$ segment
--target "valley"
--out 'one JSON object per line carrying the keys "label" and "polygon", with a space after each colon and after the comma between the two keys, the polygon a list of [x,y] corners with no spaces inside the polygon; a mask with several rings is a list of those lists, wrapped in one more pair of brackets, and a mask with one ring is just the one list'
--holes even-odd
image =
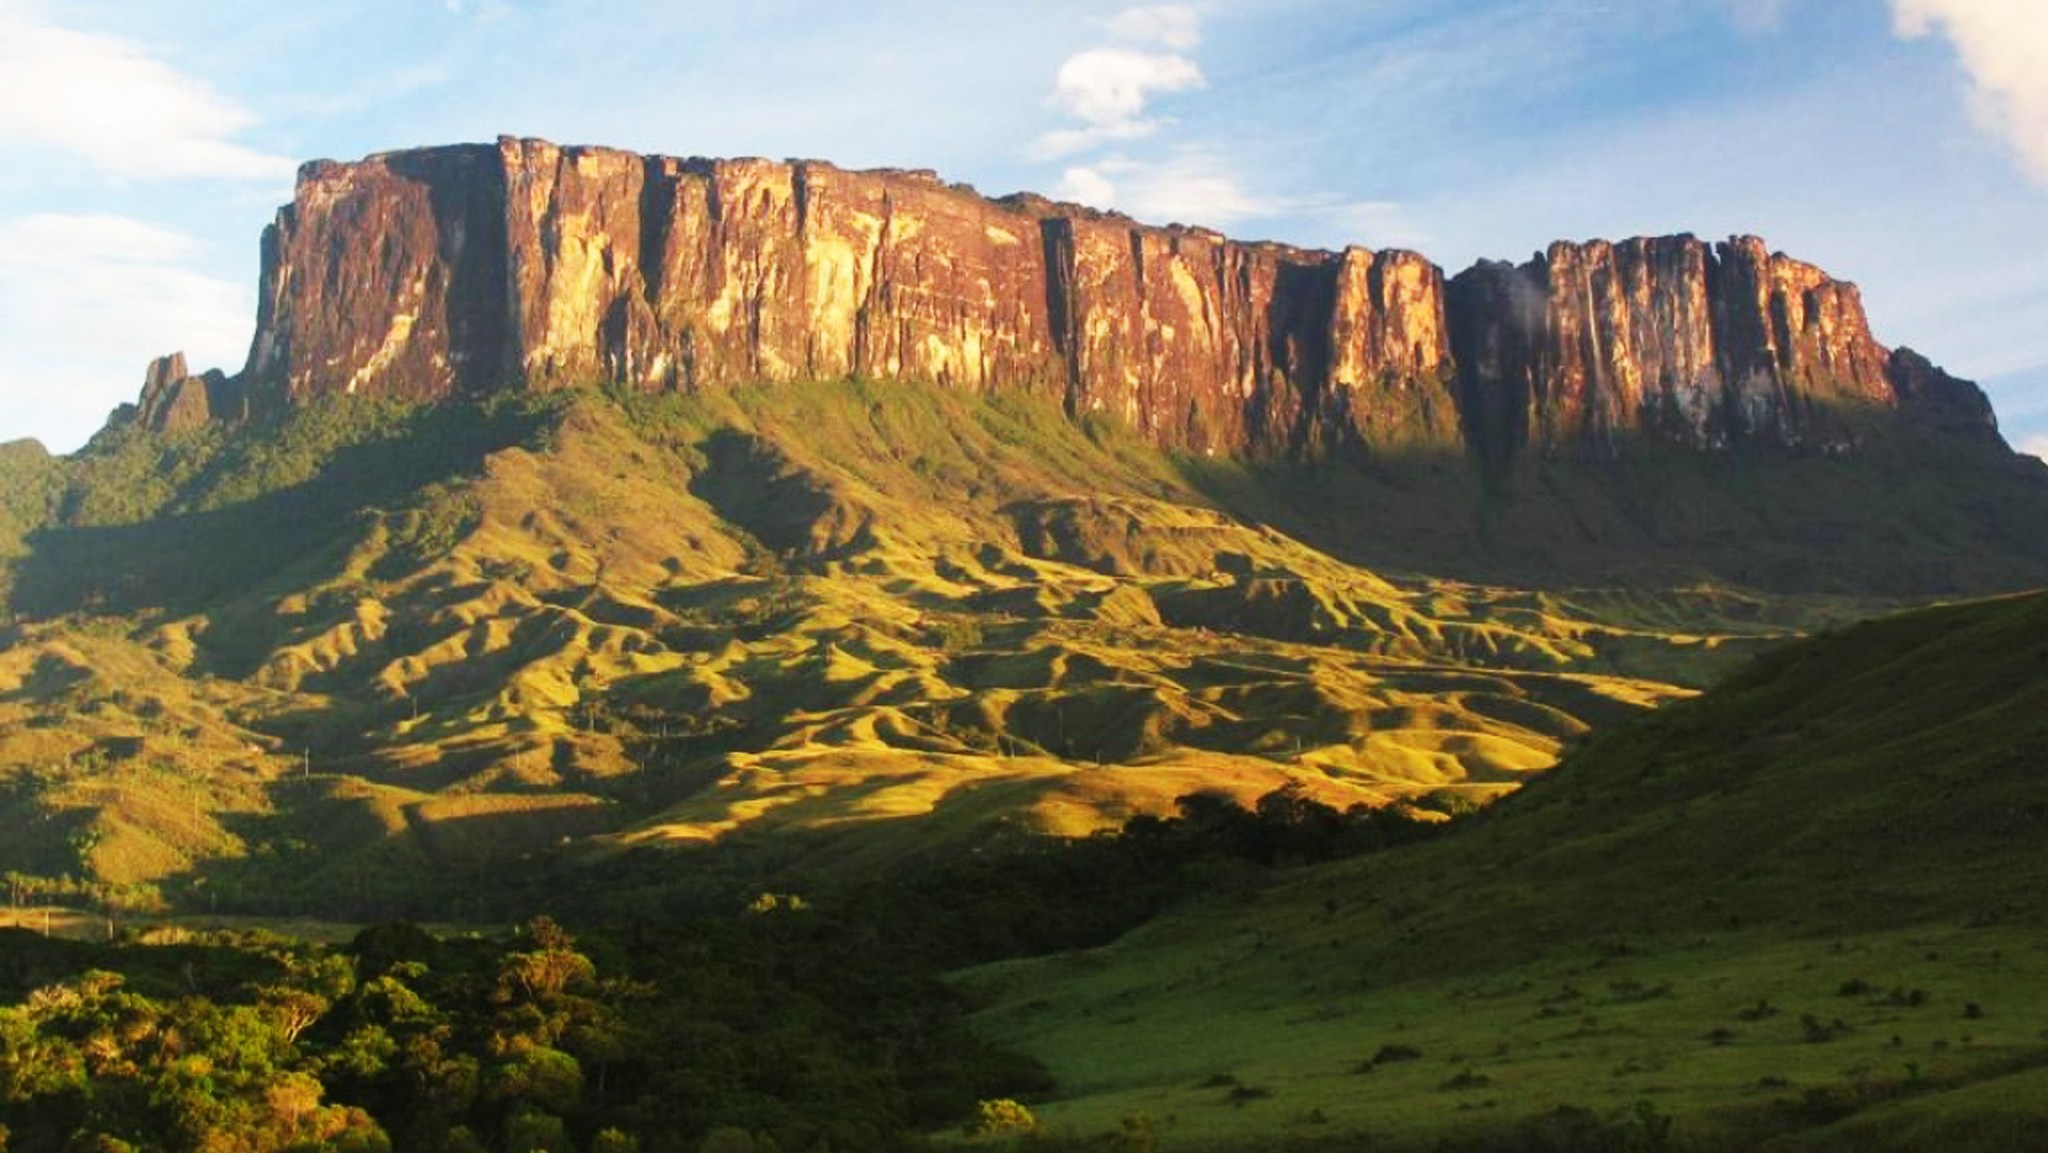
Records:
{"label": "valley", "polygon": [[1451,277],[1418,253],[1248,243],[1024,194],[994,200],[923,172],[643,155],[514,139],[308,163],[263,243],[256,340],[234,376],[166,356],[84,449],[0,444],[0,1144],[11,1149],[787,1153],[937,1149],[1218,1153],[1258,1147],[1460,1153],[2007,1150],[2038,1134],[2048,1052],[2041,749],[2048,732],[2048,465],[2009,449],[1980,389],[1872,336],[1857,287],[1747,237],[1558,242],[1521,265],[1484,261]]}
{"label": "valley", "polygon": [[[1081,429],[1031,402],[975,401],[907,385],[775,387],[709,400],[560,395],[468,412],[342,405],[241,443],[135,436],[80,466],[71,499],[86,511],[144,453],[157,473],[192,477],[142,521],[47,530],[13,573],[18,613],[1,725],[22,826],[50,831],[9,845],[11,871],[119,886],[205,885],[209,904],[262,890],[267,912],[366,915],[416,889],[419,871],[447,877],[533,855],[710,841],[738,830],[842,828],[886,857],[891,828],[925,816],[912,837],[975,836],[995,823],[1076,836],[1211,788],[1244,801],[1291,783],[1339,807],[1425,798],[1470,807],[1515,786],[1591,727],[1683,695],[1774,641],[1870,602],[1818,595],[1775,600],[1707,587],[1663,593],[1539,592],[1428,578],[1386,578],[1227,512],[1156,452],[1109,429]],[[298,481],[242,497],[278,474]]]}

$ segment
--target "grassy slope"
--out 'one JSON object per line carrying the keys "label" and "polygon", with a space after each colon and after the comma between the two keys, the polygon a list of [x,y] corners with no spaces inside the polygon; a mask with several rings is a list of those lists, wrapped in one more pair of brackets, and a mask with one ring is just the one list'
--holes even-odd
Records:
{"label": "grassy slope", "polygon": [[[1745,1148],[1776,1133],[1784,1148],[2008,1148],[1999,1138],[2047,1120],[2031,1069],[2048,1058],[2048,856],[2039,851],[2048,800],[2038,754],[2048,730],[2048,595],[2037,594],[1924,611],[1856,627],[1764,657],[1727,685],[1595,739],[1555,774],[1443,841],[1304,874],[1278,888],[1188,911],[1094,954],[990,969],[972,979],[997,1001],[984,1017],[994,1034],[1047,1060],[1070,1098],[1043,1114],[1072,1133],[1111,1129],[1131,1109],[1174,1119],[1171,1139],[1194,1146],[1291,1133],[1304,1137],[1369,1134],[1395,1141],[1514,1134],[1533,1141],[1559,1105],[1583,1107],[1621,1134],[1645,1100],[1699,1148]],[[1371,1063],[1389,1044],[1419,1050],[1419,1060]],[[1220,1073],[1270,1094],[1237,1094]]]}
{"label": "grassy slope", "polygon": [[[1006,818],[1077,833],[1207,786],[1248,798],[1294,780],[1339,805],[1454,789],[1491,797],[1548,764],[1585,729],[1667,699],[1840,605],[1826,600],[1774,602],[1699,587],[1671,593],[1539,593],[1417,578],[1394,583],[1215,506],[1171,461],[1104,426],[1078,427],[1034,400],[844,382],[686,397],[559,395],[462,410],[339,403],[237,436],[112,434],[62,470],[64,513],[14,566],[18,677],[0,692],[0,730],[24,819],[68,830],[5,867],[129,882],[202,875],[224,901],[259,892],[342,901],[487,876],[492,863],[603,835],[622,843],[690,843],[744,829],[843,827],[874,839],[968,835]],[[126,775],[120,836],[92,790],[49,783],[97,779]],[[82,629],[99,649],[76,660],[37,654],[79,644]],[[205,787],[194,797],[149,782],[182,778]]]}
{"label": "grassy slope", "polygon": [[2048,467],[2031,457],[1985,451],[1981,446],[1892,429],[1874,432],[1860,452],[1844,456],[1752,449],[1721,454],[1672,453],[1647,445],[1606,461],[1525,456],[1487,483],[1460,460],[1382,461],[1370,469],[1261,467],[1233,462],[1201,462],[1190,473],[1205,491],[1322,549],[1377,570],[1472,576],[1508,585],[1596,584],[1660,588],[1709,576],[1720,584],[1788,591],[1917,597],[2012,591],[2048,582],[2048,540],[2037,528],[2048,519]]}

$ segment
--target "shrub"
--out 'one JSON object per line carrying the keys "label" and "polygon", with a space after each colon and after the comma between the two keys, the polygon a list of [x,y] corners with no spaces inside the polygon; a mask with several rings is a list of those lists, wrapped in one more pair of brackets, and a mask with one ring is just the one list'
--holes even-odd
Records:
{"label": "shrub", "polygon": [[1423,1055],[1421,1051],[1411,1046],[1400,1044],[1391,1044],[1380,1047],[1370,1061],[1375,1066],[1399,1062],[1419,1060]]}
{"label": "shrub", "polygon": [[1037,1121],[1028,1108],[1013,1099],[1001,1098],[980,1101],[977,1106],[977,1119],[969,1131],[971,1136],[980,1140],[994,1140],[1027,1135],[1036,1131]]}

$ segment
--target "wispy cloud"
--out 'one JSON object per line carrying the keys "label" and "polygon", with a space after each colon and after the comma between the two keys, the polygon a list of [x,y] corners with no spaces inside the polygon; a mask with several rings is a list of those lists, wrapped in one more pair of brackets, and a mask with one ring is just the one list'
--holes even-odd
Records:
{"label": "wispy cloud", "polygon": [[0,5],[0,74],[8,79],[0,88],[0,144],[79,156],[105,173],[127,180],[154,181],[201,177],[264,180],[289,179],[295,162],[237,142],[237,137],[257,122],[254,114],[214,91],[205,81],[180,72],[139,44],[116,36],[71,30],[45,22],[24,5]]}
{"label": "wispy cloud", "polygon": [[1973,108],[1981,124],[2004,139],[2032,180],[2048,188],[2048,5],[2020,0],[1893,0],[1894,29],[1903,37],[1918,38],[1940,31],[1954,46],[1973,84]]}
{"label": "wispy cloud", "polygon": [[1108,23],[1111,33],[1120,39],[1142,43],[1157,43],[1178,51],[1190,51],[1199,46],[1202,34],[1201,13],[1188,5],[1155,5],[1128,9],[1111,18]]}
{"label": "wispy cloud", "polygon": [[1725,0],[1731,15],[1738,26],[1748,31],[1768,31],[1778,29],[1786,12],[1793,0]]}
{"label": "wispy cloud", "polygon": [[1080,127],[1052,131],[1040,136],[1031,149],[1034,157],[1047,158],[1077,153],[1108,142],[1135,139],[1155,133],[1161,122],[1146,115],[1147,105],[1156,93],[1183,92],[1204,86],[1205,80],[1197,64],[1183,56],[1118,48],[1102,48],[1085,51],[1068,58],[1059,70],[1051,104],[1082,122]]}
{"label": "wispy cloud", "polygon": [[1128,9],[1107,21],[1110,33],[1131,46],[1096,47],[1068,56],[1058,71],[1049,105],[1080,122],[1079,126],[1046,131],[1033,142],[1028,153],[1037,160],[1069,156],[1115,142],[1134,140],[1154,134],[1164,122],[1147,114],[1154,95],[1184,92],[1204,87],[1207,81],[1198,65],[1185,54],[1201,43],[1200,14],[1188,6],[1164,5]]}
{"label": "wispy cloud", "polygon": [[1246,220],[1267,219],[1297,211],[1302,205],[1294,199],[1254,191],[1235,170],[1212,151],[1185,148],[1160,161],[1148,162],[1115,156],[1093,165],[1068,169],[1060,190],[1098,207],[1115,208],[1152,223],[1176,222],[1225,228]]}
{"label": "wispy cloud", "polygon": [[1061,197],[1103,209],[1116,209],[1153,224],[1174,222],[1226,229],[1249,222],[1305,221],[1320,241],[1332,244],[1360,243],[1375,247],[1415,247],[1428,239],[1400,205],[1389,201],[1354,200],[1328,195],[1295,195],[1255,187],[1220,152],[1187,146],[1156,162],[1119,156],[1066,170],[1056,191]]}
{"label": "wispy cloud", "polygon": [[1053,191],[1064,199],[1125,213],[1149,223],[1181,223],[1227,230],[1248,224],[1285,224],[1327,243],[1414,244],[1421,238],[1398,204],[1323,194],[1303,194],[1263,185],[1246,175],[1257,168],[1245,162],[1241,149],[1223,147],[1211,138],[1170,140],[1176,122],[1151,114],[1154,96],[1203,89],[1208,81],[1192,54],[1203,42],[1203,13],[1194,5],[1171,4],[1126,8],[1100,25],[1123,46],[1093,48],[1068,57],[1058,72],[1050,103],[1082,124],[1040,135],[1028,151],[1033,158],[1067,160]]}
{"label": "wispy cloud", "polygon": [[186,265],[198,255],[199,243],[182,233],[126,216],[39,214],[0,221],[0,404],[10,427],[0,427],[0,440],[35,427],[65,451],[82,441],[106,417],[110,382],[125,381],[139,388],[143,368],[151,357],[180,349],[192,352],[195,368],[217,363],[236,369],[250,336],[252,305],[244,288],[191,271]]}
{"label": "wispy cloud", "polygon": [[2031,436],[2016,445],[2019,452],[2044,460],[2048,462],[2048,431]]}
{"label": "wispy cloud", "polygon": [[1094,166],[1077,166],[1066,169],[1054,189],[1054,194],[1061,199],[1101,209],[1117,208],[1118,192],[1116,183],[1103,169],[1110,165]]}

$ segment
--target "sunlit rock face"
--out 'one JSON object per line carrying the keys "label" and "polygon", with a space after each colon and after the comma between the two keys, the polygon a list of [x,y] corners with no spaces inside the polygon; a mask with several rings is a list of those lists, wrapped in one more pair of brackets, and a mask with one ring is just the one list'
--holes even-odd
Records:
{"label": "sunlit rock face", "polygon": [[614,384],[669,390],[843,376],[926,381],[965,389],[1029,389],[1060,399],[1071,413],[1113,416],[1163,446],[1204,454],[1614,452],[1641,438],[1714,450],[1748,438],[1793,446],[1844,447],[1855,440],[1849,412],[1929,403],[1951,424],[1978,421],[1981,394],[1921,363],[1901,363],[1871,338],[1856,289],[1745,237],[1712,247],[1688,236],[1557,245],[1525,266],[1484,263],[1452,280],[1418,254],[1353,248],[1337,253],[1232,241],[1201,228],[1159,227],[1023,194],[995,201],[921,171],[848,172],[819,162],[682,159],[513,139],[305,165],[294,200],[265,235],[260,325],[242,381],[256,398],[294,401],[339,392],[430,399],[496,390]]}
{"label": "sunlit rock face", "polygon": [[1057,396],[1073,413],[1113,415],[1162,444],[1199,452],[1284,451],[1309,441],[1459,445],[1439,269],[1412,253],[1324,252],[1237,243],[1201,229],[1144,227],[1121,218],[1023,195],[996,202],[918,171],[847,172],[823,163],[682,159],[509,139],[495,145],[435,148],[304,167],[295,197],[266,236],[261,315],[247,375],[259,391],[294,399],[335,392],[430,398],[510,386],[551,387],[608,382],[655,388],[700,388],[805,378],[916,379],[969,389],[1026,388]]}
{"label": "sunlit rock face", "polygon": [[1745,236],[1712,246],[1687,235],[1620,242],[1559,243],[1521,267],[1487,262],[1460,275],[1453,284],[1450,315],[1469,424],[1487,436],[1517,436],[1544,449],[1614,449],[1637,437],[1717,449],[1745,439],[1824,449],[1852,448],[1856,414],[1895,409],[1914,397],[1898,387],[1889,351],[1874,341],[1856,288]]}

